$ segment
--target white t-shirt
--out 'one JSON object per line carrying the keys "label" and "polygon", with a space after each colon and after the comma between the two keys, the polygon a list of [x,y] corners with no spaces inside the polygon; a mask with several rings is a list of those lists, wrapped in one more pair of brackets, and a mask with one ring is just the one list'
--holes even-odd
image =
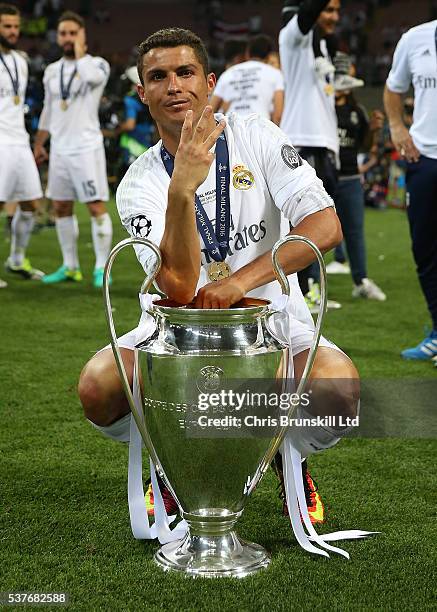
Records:
{"label": "white t-shirt", "polygon": [[24,101],[28,77],[28,66],[24,57],[19,53],[13,50],[8,53],[3,53],[2,56],[15,80],[15,71],[14,58],[17,66],[19,82],[19,95],[20,99],[19,104],[14,104],[14,97],[15,93],[12,84],[11,79],[3,63],[0,60],[0,145],[29,145],[29,136],[25,128],[24,115]]}
{"label": "white t-shirt", "polygon": [[[281,127],[295,146],[325,147],[337,153],[339,149],[333,80],[333,76],[327,77],[324,82],[318,77],[315,71],[315,58],[313,50],[313,32],[303,35],[299,28],[296,14],[280,32],[279,37],[279,48],[282,71],[284,76],[285,88],[284,108],[281,121]],[[327,56],[326,43],[322,39],[321,44],[321,52]]]}
{"label": "white t-shirt", "polygon": [[230,67],[219,77],[213,94],[230,103],[227,113],[235,112],[243,116],[256,113],[270,120],[274,92],[284,90],[284,81],[281,71],[261,61],[251,60]]}
{"label": "white t-shirt", "polygon": [[[59,154],[70,154],[98,148],[103,142],[98,115],[98,110],[101,97],[109,76],[109,64],[104,58],[87,55],[77,61],[63,58],[47,66],[43,79],[45,90],[44,106],[39,122],[39,129],[50,132],[51,140],[51,150]],[[62,109],[61,104],[62,100],[60,79],[62,66],[64,66],[63,75],[64,88],[68,85],[70,78],[76,67],[77,72],[72,82],[66,110]]]}
{"label": "white t-shirt", "polygon": [[412,82],[414,89],[414,107],[413,124],[410,129],[410,133],[417,148],[422,155],[432,158],[437,159],[437,47],[436,37],[437,20],[414,27],[404,34],[399,41],[394,54],[392,67],[387,80],[388,89],[399,94],[407,92]]}
{"label": "white t-shirt", "polygon": [[[307,188],[315,186],[323,190],[322,184],[311,167],[297,155],[283,132],[271,122],[256,115],[244,118],[233,113],[227,117],[226,137],[229,151],[231,224],[229,250],[226,260],[232,271],[236,271],[271,249],[277,240],[289,233],[289,220],[294,227],[306,216],[334,204],[325,191],[315,197],[300,199]],[[132,236],[147,238],[159,246],[164,231],[170,179],[163,164],[160,153],[161,141],[137,159],[129,168],[118,189],[116,197],[118,210],[122,223]],[[214,162],[205,181],[197,191],[206,213],[215,228],[216,184],[216,171]],[[294,273],[289,277],[296,310],[295,317],[312,326],[312,320]],[[279,283],[275,281],[251,291],[250,296],[271,299],[281,294]],[[202,243],[201,259],[202,265],[198,284],[198,288],[208,283],[207,265],[212,261]],[[153,260],[147,248],[139,246],[136,250],[139,261],[147,272]]]}

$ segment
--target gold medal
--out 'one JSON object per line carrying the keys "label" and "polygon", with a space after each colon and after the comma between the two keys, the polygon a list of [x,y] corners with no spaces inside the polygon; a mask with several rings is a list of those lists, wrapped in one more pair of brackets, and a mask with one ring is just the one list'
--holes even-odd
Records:
{"label": "gold medal", "polygon": [[68,105],[67,100],[63,99],[62,101],[61,99],[61,110],[66,111],[68,107]]}
{"label": "gold medal", "polygon": [[13,101],[15,105],[18,105],[20,102],[20,98],[18,94],[13,96]]}
{"label": "gold medal", "polygon": [[208,272],[208,277],[210,281],[215,282],[227,278],[232,274],[231,269],[229,265],[224,261],[219,262],[213,261],[208,267],[207,274]]}

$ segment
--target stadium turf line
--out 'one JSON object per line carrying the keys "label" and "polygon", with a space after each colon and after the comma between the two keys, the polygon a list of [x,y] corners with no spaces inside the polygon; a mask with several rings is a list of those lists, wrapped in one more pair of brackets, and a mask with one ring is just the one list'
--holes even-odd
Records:
{"label": "stadium turf line", "polygon": [[[433,609],[435,553],[435,440],[406,438],[346,440],[332,450],[310,459],[310,466],[326,504],[329,518],[322,531],[353,528],[381,531],[380,535],[365,541],[342,543],[352,556],[350,562],[335,556],[328,561],[305,553],[296,543],[277,497],[275,476],[270,471],[253,495],[237,528],[240,536],[266,546],[273,553],[270,570],[244,580],[194,580],[161,572],[151,561],[158,544],[134,541],[130,532],[126,495],[127,447],[99,436],[83,419],[76,394],[76,384],[82,365],[108,338],[100,293],[90,286],[93,261],[89,223],[85,210],[77,205],[80,227],[80,255],[85,281],[80,285],[45,286],[0,274],[10,282],[9,289],[1,291],[0,396],[1,416],[0,591],[69,592],[72,610],[366,610]],[[397,211],[378,212],[366,211],[370,275],[389,296],[385,304],[352,300],[350,278],[331,277],[329,294],[343,303],[343,310],[329,313],[324,332],[351,355],[364,378],[398,379],[400,392],[407,379],[435,378],[437,371],[428,363],[403,362],[398,355],[400,350],[421,340],[427,315],[414,271],[404,213]],[[134,327],[138,314],[136,295],[143,276],[133,254],[124,252],[114,266],[113,296],[118,332]],[[50,272],[61,263],[54,230],[47,229],[34,236],[29,253],[35,266]],[[114,215],[117,240],[126,237]],[[7,254],[7,245],[1,241],[0,254],[2,262]]]}

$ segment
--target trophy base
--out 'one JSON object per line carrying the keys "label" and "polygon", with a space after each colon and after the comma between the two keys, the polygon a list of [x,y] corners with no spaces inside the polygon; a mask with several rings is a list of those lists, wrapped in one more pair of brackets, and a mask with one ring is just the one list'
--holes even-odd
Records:
{"label": "trophy base", "polygon": [[220,535],[192,535],[188,532],[183,539],[163,545],[154,557],[156,563],[164,570],[183,572],[192,577],[244,577],[257,572],[267,567],[270,562],[270,557],[264,548],[256,544],[240,540],[233,530],[226,534]]}

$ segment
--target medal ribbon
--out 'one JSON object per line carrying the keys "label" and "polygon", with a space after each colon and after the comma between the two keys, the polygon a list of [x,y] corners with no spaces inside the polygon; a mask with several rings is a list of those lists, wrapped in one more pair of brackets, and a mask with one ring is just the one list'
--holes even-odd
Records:
{"label": "medal ribbon", "polygon": [[70,92],[72,84],[74,78],[77,73],[77,69],[76,65],[72,73],[66,86],[64,84],[63,73],[64,75],[64,62],[61,63],[60,78],[60,91],[62,100],[65,101],[70,97]]}
{"label": "medal ribbon", "polygon": [[15,79],[5,60],[2,54],[0,52],[0,59],[9,75],[12,85],[15,97],[19,95],[19,77],[17,63],[13,53],[11,55],[14,64],[15,74]]}
{"label": "medal ribbon", "polygon": [[[195,209],[197,229],[211,258],[218,262],[224,261],[226,257],[229,245],[230,227],[230,202],[229,187],[230,183],[229,154],[227,142],[223,132],[218,139],[216,145],[215,153],[216,157],[216,229],[214,230],[212,224],[205,211],[200,199],[196,193],[195,200]],[[174,168],[174,157],[161,144],[161,158],[168,174],[171,178]]]}

